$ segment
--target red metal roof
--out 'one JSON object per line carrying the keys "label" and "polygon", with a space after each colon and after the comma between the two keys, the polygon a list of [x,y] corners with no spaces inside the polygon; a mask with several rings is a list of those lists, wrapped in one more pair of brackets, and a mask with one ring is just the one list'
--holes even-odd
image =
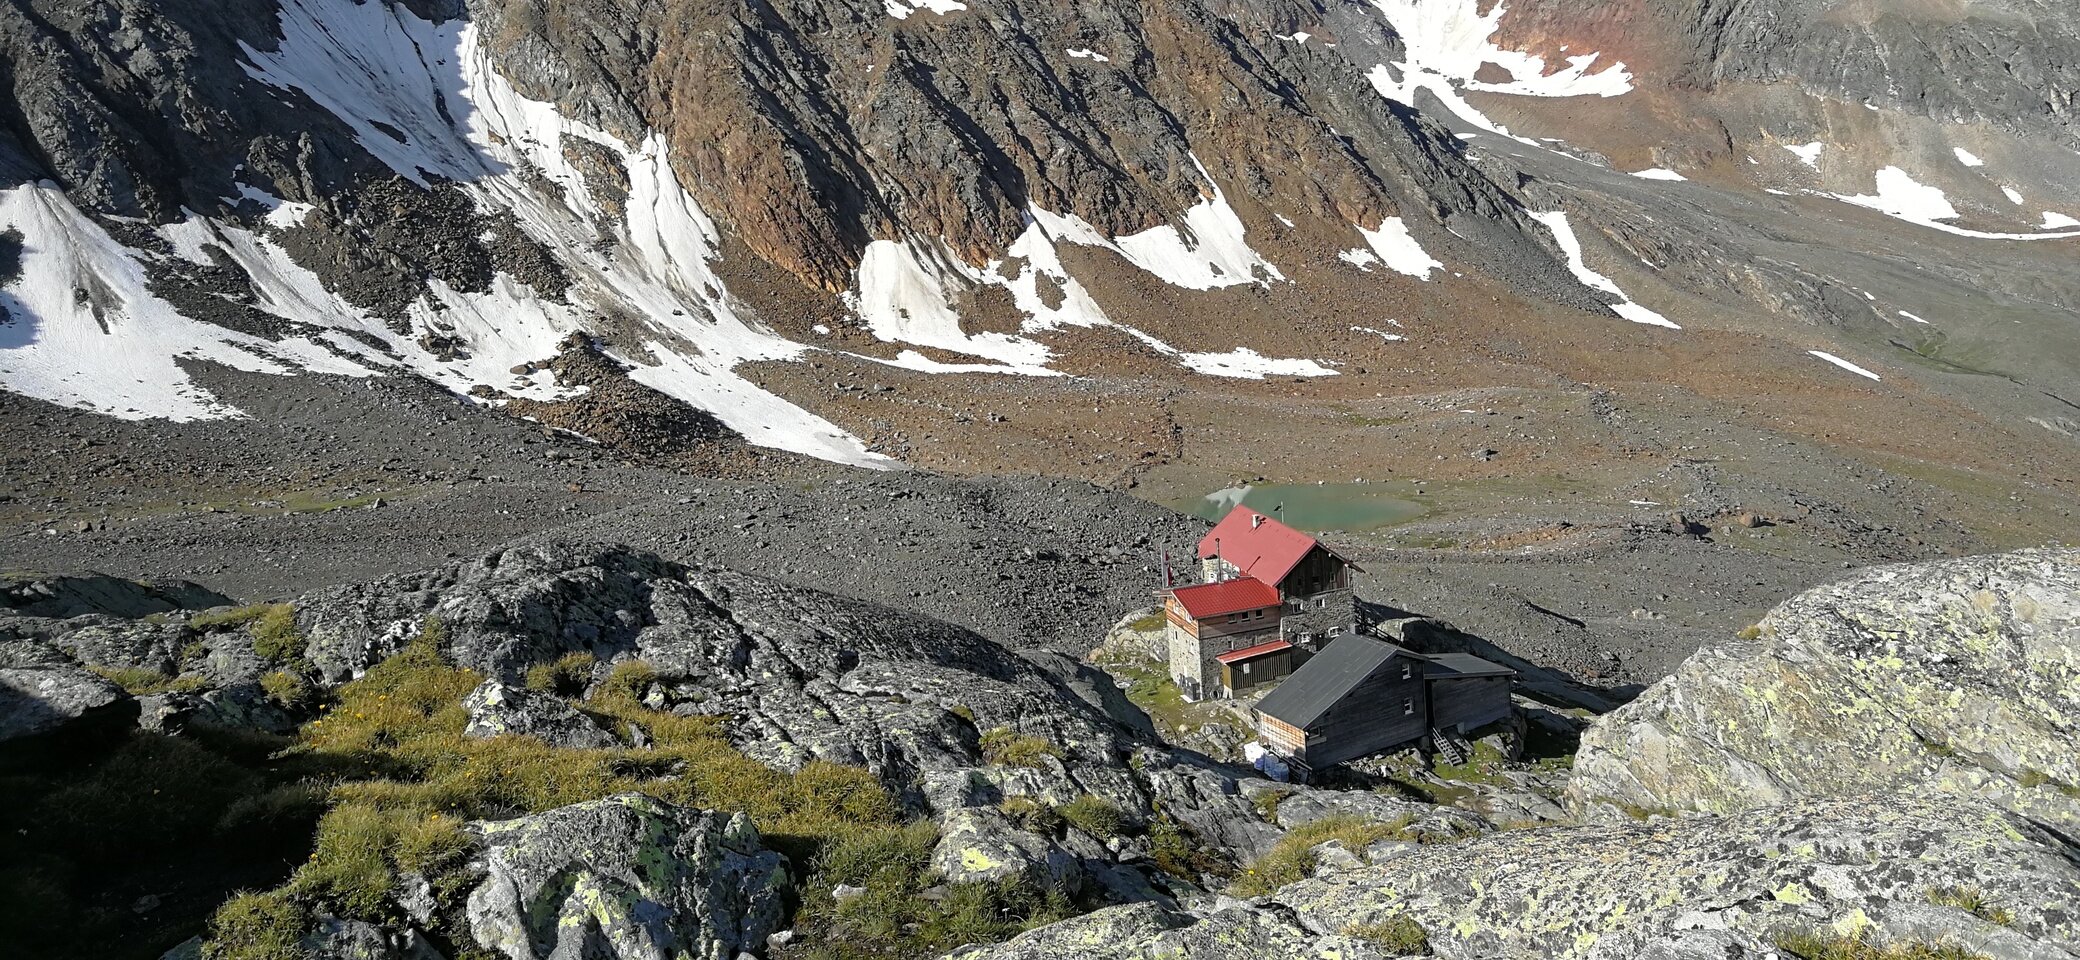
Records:
{"label": "red metal roof", "polygon": [[1238,506],[1225,517],[1199,542],[1198,557],[1203,560],[1218,555],[1247,576],[1271,584],[1279,584],[1312,549],[1319,545],[1316,539],[1248,507]]}
{"label": "red metal roof", "polygon": [[1279,606],[1281,600],[1275,588],[1257,579],[1245,577],[1236,579],[1177,588],[1172,593],[1190,616],[1200,620],[1215,616]]}
{"label": "red metal roof", "polygon": [[1290,649],[1292,644],[1284,640],[1275,640],[1216,656],[1216,660],[1223,664],[1231,664]]}

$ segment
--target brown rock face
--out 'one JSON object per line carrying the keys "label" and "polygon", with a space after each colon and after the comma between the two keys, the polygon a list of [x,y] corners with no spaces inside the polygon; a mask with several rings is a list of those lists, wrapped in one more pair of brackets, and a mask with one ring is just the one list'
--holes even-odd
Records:
{"label": "brown rock face", "polygon": [[1182,212],[1211,194],[1207,175],[1248,199],[1367,227],[1392,214],[1440,221],[1444,206],[1507,210],[1501,192],[1464,162],[1449,135],[1365,93],[1364,70],[1394,44],[1376,17],[1355,19],[1338,47],[1277,42],[1273,34],[1324,29],[1321,11],[1290,1],[1250,4],[1172,0],[1131,6],[1083,1],[989,4],[943,16],[922,10],[895,21],[881,3],[792,0],[756,5],[618,0],[483,0],[472,7],[504,71],[522,90],[634,142],[652,127],[669,139],[680,178],[751,252],[825,291],[845,290],[866,242],[906,235],[942,239],[971,264],[996,258],[1024,228],[1028,206],[1075,214],[1115,237],[1179,221]]}

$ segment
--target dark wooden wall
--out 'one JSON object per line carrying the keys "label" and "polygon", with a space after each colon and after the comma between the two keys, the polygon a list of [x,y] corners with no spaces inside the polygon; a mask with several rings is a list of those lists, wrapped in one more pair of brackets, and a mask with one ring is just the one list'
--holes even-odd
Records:
{"label": "dark wooden wall", "polygon": [[1507,716],[1512,707],[1510,678],[1506,676],[1430,680],[1433,725],[1441,729],[1448,729],[1454,725],[1462,725],[1469,731]]}
{"label": "dark wooden wall", "polygon": [[1318,545],[1311,550],[1287,575],[1278,586],[1282,594],[1288,597],[1310,595],[1330,590],[1350,587],[1346,564]]}
{"label": "dark wooden wall", "polygon": [[[1411,663],[1404,655],[1389,658],[1308,728],[1308,750],[1303,762],[1317,769],[1374,753],[1425,736],[1428,728],[1427,686],[1419,663],[1415,665],[1412,679],[1402,680],[1403,667]],[[1414,714],[1404,714],[1403,700],[1413,700]]]}

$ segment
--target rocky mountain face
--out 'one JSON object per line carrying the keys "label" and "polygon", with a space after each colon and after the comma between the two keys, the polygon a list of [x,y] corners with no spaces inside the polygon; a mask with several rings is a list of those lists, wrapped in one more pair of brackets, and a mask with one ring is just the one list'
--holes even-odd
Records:
{"label": "rocky mountain face", "polygon": [[[1960,12],[1804,2],[1580,6],[1555,0],[1482,8],[1472,0],[964,4],[810,0],[752,7],[614,0],[250,0],[195,9],[53,1],[17,4],[0,23],[13,111],[0,145],[13,269],[0,379],[28,396],[123,416],[186,419],[234,414],[181,367],[199,361],[272,374],[413,375],[524,413],[591,397],[571,428],[615,436],[621,409],[708,443],[702,410],[753,443],[856,464],[890,465],[861,435],[891,432],[765,364],[900,370],[920,399],[939,395],[936,379],[1012,373],[1043,394],[1057,374],[1116,360],[1084,341],[1095,335],[1182,378],[1353,377],[1352,331],[1407,339],[1349,306],[1463,281],[1450,312],[1476,300],[1678,329],[1754,313],[1836,328],[1922,350],[1913,304],[1871,306],[1865,261],[1779,247],[1784,213],[1762,191],[1834,196],[1935,232],[2055,242],[2074,198],[2065,76],[2075,29],[2065,7],[2017,2]],[[2034,250],[1989,272],[1966,246],[1937,257],[1980,295],[2049,318],[2071,299]],[[602,391],[597,368],[558,360],[586,348],[640,389]],[[1862,223],[1833,245],[1884,259],[1885,242]],[[1624,116],[1636,103],[1648,117],[1604,132],[1555,126]],[[128,378],[83,363],[96,350],[116,349]],[[1647,179],[1604,176],[1648,157]],[[1635,299],[1642,260],[1654,296]]]}

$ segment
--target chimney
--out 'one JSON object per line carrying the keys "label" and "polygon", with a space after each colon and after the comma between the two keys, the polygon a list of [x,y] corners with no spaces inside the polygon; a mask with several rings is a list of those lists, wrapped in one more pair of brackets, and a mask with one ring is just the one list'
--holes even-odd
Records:
{"label": "chimney", "polygon": [[1252,514],[1252,529],[1257,529],[1265,522],[1267,518],[1260,514]]}

